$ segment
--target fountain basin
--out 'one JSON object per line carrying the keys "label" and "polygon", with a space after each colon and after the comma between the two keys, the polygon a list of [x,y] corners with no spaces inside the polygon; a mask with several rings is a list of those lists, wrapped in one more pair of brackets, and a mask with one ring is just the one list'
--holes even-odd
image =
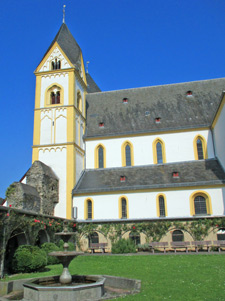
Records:
{"label": "fountain basin", "polygon": [[68,285],[64,285],[59,282],[59,276],[49,277],[45,277],[41,278],[25,283],[24,284],[24,301],[32,300],[35,301],[43,300],[47,301],[76,300],[82,301],[87,300],[99,300],[104,294],[104,286],[105,278],[101,276],[94,276],[72,275],[72,283]]}

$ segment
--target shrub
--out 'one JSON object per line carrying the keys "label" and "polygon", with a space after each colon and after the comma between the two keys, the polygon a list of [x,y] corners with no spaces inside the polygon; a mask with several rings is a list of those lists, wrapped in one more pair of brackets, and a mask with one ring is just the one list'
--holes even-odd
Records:
{"label": "shrub", "polygon": [[134,253],[136,252],[136,248],[134,242],[132,240],[128,239],[121,239],[116,242],[112,244],[112,253],[116,254],[123,253]]}
{"label": "shrub", "polygon": [[47,255],[51,252],[56,251],[60,251],[60,249],[55,243],[47,242],[41,245],[41,249],[45,251],[47,258],[47,264],[49,265],[58,264],[59,262],[59,261],[56,257]]}
{"label": "shrub", "polygon": [[13,259],[12,266],[12,268],[14,272],[32,272],[40,270],[44,268],[47,264],[47,260],[46,253],[42,250],[36,246],[24,245],[20,245],[15,252]]}
{"label": "shrub", "polygon": [[[74,251],[75,250],[75,246],[74,243],[70,242],[68,242],[69,246],[68,251]],[[63,251],[64,250],[63,245],[64,245],[64,241],[61,239],[58,244],[61,251],[62,250]]]}

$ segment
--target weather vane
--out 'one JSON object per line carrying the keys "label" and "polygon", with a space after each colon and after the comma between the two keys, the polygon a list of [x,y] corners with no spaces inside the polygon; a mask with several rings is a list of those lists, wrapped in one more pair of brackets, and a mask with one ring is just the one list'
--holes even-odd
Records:
{"label": "weather vane", "polygon": [[63,5],[63,23],[65,23],[65,9],[66,5]]}

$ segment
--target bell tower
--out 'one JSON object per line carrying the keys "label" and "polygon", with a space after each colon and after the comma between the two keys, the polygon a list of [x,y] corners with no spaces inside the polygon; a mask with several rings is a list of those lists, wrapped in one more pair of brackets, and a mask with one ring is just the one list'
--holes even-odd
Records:
{"label": "bell tower", "polygon": [[35,105],[34,114],[33,153],[32,162],[37,160],[41,161],[52,168],[59,180],[59,202],[55,207],[54,215],[68,218],[72,218],[72,197],[71,192],[79,177],[84,167],[84,150],[83,137],[86,121],[86,104],[85,100],[87,88],[87,84],[82,54],[81,50],[65,23],[63,23],[53,41],[35,71],[36,79]]}

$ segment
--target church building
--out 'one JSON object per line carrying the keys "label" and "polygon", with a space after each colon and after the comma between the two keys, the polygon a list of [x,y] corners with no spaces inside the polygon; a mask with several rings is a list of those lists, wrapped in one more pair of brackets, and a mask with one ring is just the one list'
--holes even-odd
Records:
{"label": "church building", "polygon": [[[33,162],[40,161],[50,168],[58,179],[58,200],[55,204],[53,215],[68,218],[74,218],[79,222],[89,223],[102,222],[131,222],[170,219],[189,219],[225,216],[225,98],[225,78],[139,88],[102,92],[85,68],[81,49],[64,22],[35,71],[36,79],[35,105],[34,112]],[[26,174],[22,181],[26,184]]]}

